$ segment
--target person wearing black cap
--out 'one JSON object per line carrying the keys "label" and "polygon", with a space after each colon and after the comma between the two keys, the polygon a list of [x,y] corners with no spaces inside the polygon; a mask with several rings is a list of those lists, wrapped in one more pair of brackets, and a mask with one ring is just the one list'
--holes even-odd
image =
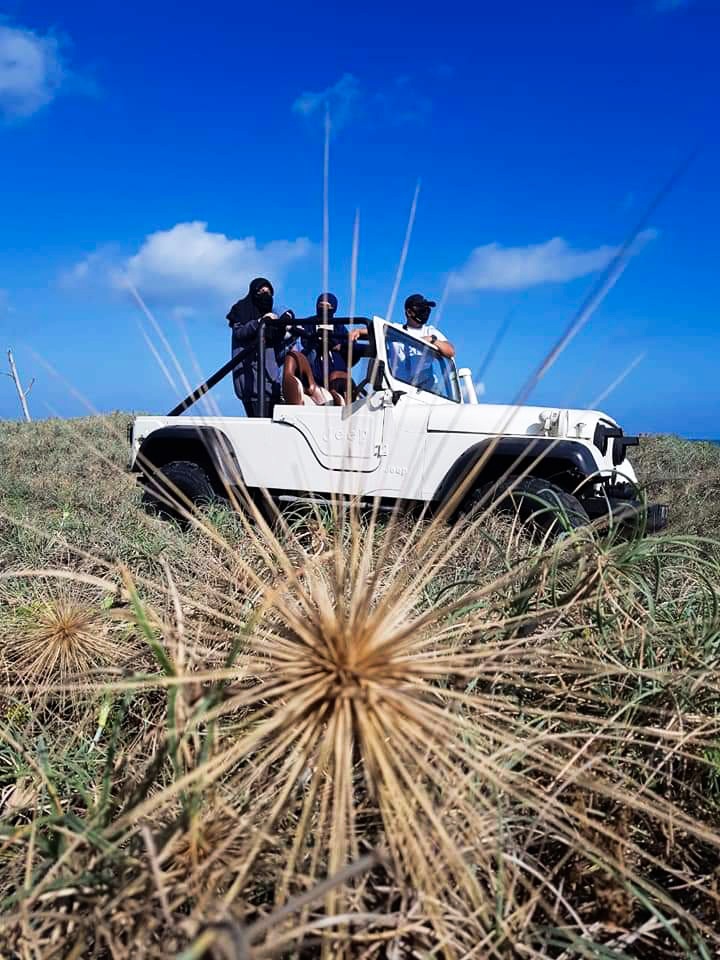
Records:
{"label": "person wearing black cap", "polygon": [[[444,357],[451,358],[455,356],[455,349],[440,330],[428,323],[431,309],[437,305],[420,294],[413,294],[405,300],[405,322],[401,328],[419,335],[436,349]],[[416,347],[406,341],[391,343],[389,359],[391,371],[405,382],[421,385],[427,376],[433,380],[432,367],[432,356],[421,346]]]}
{"label": "person wearing black cap", "polygon": [[436,302],[428,300],[419,293],[408,296],[405,302],[405,313],[406,321],[403,328],[415,332],[423,331],[423,339],[434,345],[443,357],[451,358],[455,357],[455,349],[439,329],[428,323],[431,310],[436,306]]}
{"label": "person wearing black cap", "polygon": [[280,368],[294,340],[287,333],[287,326],[295,320],[292,311],[287,311],[279,318],[272,314],[274,291],[272,284],[266,278],[256,278],[251,282],[246,296],[234,304],[227,315],[228,323],[232,330],[231,348],[233,358],[242,353],[245,357],[233,370],[233,382],[236,395],[241,399],[249,417],[259,416],[259,373],[258,340],[260,320],[265,316],[269,321],[265,328],[265,416],[271,416],[274,405],[280,398]]}

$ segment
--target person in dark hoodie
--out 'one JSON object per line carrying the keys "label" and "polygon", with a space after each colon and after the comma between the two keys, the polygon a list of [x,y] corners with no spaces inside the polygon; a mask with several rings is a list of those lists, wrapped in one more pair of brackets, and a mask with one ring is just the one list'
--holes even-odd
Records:
{"label": "person in dark hoodie", "polygon": [[[328,332],[328,374],[338,371],[347,372],[349,340],[354,341],[367,334],[364,328],[348,331],[347,325],[333,321],[339,304],[337,298],[333,293],[327,292],[319,295],[316,302],[316,314],[308,319],[332,326],[332,330]],[[322,384],[324,379],[324,370],[322,346],[322,329],[306,327],[307,336],[302,338],[303,350],[310,361],[317,383]],[[359,350],[355,350],[355,358],[358,358]]]}
{"label": "person in dark hoodie", "polygon": [[265,327],[265,416],[272,416],[273,407],[280,399],[281,368],[286,354],[293,344],[293,338],[287,336],[287,327],[294,319],[294,314],[287,310],[279,319],[272,315],[274,292],[272,284],[266,278],[256,278],[251,282],[246,296],[234,304],[226,316],[232,331],[232,358],[243,352],[244,358],[233,371],[233,382],[236,395],[241,399],[249,417],[260,416],[259,393],[258,342],[260,320],[270,314],[271,318]]}

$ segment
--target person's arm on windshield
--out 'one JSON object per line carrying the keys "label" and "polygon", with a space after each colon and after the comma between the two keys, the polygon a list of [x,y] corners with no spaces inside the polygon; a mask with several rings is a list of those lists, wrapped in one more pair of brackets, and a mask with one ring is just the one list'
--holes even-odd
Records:
{"label": "person's arm on windshield", "polygon": [[456,353],[454,346],[439,330],[422,338],[433,345],[444,358],[454,358]]}
{"label": "person's arm on windshield", "polygon": [[446,340],[442,341],[437,340],[434,345],[443,357],[448,358],[454,358],[456,353],[455,349],[451,342]]}

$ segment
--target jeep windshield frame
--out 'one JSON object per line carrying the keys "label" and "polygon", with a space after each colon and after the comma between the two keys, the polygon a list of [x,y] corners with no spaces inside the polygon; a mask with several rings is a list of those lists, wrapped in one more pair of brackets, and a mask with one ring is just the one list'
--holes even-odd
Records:
{"label": "jeep windshield frame", "polygon": [[462,403],[462,398],[457,370],[453,359],[442,355],[433,345],[391,323],[385,322],[383,331],[385,352],[389,374],[394,380],[416,388],[420,391],[456,403]]}

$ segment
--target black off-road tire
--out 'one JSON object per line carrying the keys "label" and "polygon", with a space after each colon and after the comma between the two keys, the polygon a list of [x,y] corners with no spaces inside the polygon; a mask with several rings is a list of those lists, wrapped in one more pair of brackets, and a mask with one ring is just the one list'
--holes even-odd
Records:
{"label": "black off-road tire", "polygon": [[169,518],[181,521],[186,520],[190,509],[188,502],[196,507],[206,506],[216,500],[217,496],[206,471],[196,463],[188,461],[174,461],[166,464],[151,476],[146,479],[142,497],[143,505],[148,512],[165,519]]}
{"label": "black off-road tire", "polygon": [[496,510],[518,516],[522,522],[531,525],[543,536],[548,535],[553,539],[590,523],[590,517],[579,499],[550,481],[529,477],[519,480],[510,476],[504,480],[479,487],[469,496],[463,512],[469,514],[474,511],[486,509],[493,502],[497,503]]}

